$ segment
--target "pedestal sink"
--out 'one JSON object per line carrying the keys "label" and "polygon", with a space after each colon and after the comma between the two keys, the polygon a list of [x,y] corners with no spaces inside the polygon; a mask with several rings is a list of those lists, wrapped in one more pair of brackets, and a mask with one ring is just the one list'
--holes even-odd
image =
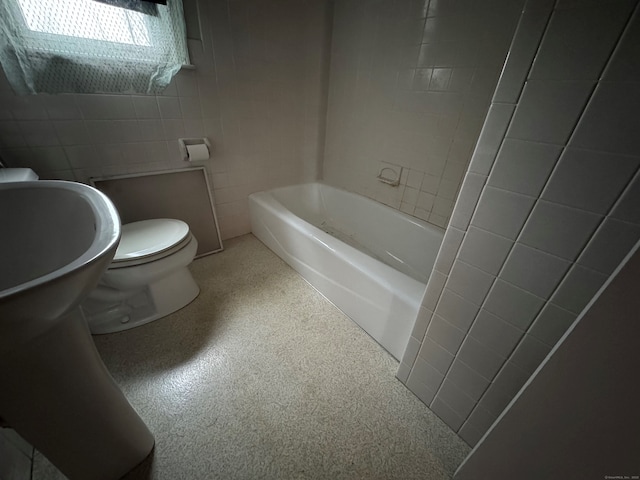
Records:
{"label": "pedestal sink", "polygon": [[148,429],[109,375],[95,347],[77,306],[87,293],[92,290],[112,259],[120,237],[120,222],[114,206],[101,192],[83,184],[61,181],[28,181],[16,183],[0,183],[0,417],[40,451],[70,479],[117,479],[146,457],[152,448],[154,440]]}

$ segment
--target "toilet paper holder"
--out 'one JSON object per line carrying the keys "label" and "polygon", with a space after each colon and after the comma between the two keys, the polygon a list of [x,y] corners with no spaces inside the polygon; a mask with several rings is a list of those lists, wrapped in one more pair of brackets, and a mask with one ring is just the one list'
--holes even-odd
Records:
{"label": "toilet paper holder", "polygon": [[205,137],[201,138],[179,138],[178,141],[181,154],[184,161],[190,161],[187,149],[187,145],[200,145],[205,144],[208,150],[210,155],[212,148],[210,141]]}

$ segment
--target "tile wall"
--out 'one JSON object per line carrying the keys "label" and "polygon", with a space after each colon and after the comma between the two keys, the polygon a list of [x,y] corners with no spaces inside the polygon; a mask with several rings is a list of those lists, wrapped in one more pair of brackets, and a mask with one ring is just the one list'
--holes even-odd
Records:
{"label": "tile wall", "polygon": [[459,196],[408,347],[397,376],[470,445],[475,445],[549,352],[640,236],[640,68],[640,12],[636,0],[613,0],[605,6],[588,0],[528,0]]}
{"label": "tile wall", "polygon": [[[327,124],[327,137],[322,176],[328,183],[365,195],[409,214],[443,227],[447,225],[455,199],[479,134],[524,1],[501,0],[482,2],[471,0],[442,1],[430,0],[344,0],[335,3]],[[401,166],[400,186],[394,187],[379,182],[376,177],[384,169],[383,175],[394,180],[399,175]]]}
{"label": "tile wall", "polygon": [[[194,165],[205,165],[210,175],[222,236],[227,238],[250,232],[247,197],[252,192],[317,178],[323,146],[327,61],[331,15],[330,3],[325,0],[271,0],[267,3],[259,0],[185,0],[190,55],[196,70],[182,70],[162,95],[42,95],[19,97],[13,94],[4,76],[0,74],[0,155],[7,165],[32,167],[42,178],[65,179],[87,182],[90,177],[182,168]],[[178,148],[177,138],[207,136],[215,146],[210,161],[188,164],[182,160]]]}

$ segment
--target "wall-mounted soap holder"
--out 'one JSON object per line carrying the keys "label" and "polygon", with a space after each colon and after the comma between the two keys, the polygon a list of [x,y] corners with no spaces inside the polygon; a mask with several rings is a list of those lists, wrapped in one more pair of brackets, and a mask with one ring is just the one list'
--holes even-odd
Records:
{"label": "wall-mounted soap holder", "polygon": [[388,167],[383,167],[377,177],[379,181],[380,181],[394,187],[399,186],[402,173],[403,167],[396,167],[400,170],[397,173],[394,168]]}

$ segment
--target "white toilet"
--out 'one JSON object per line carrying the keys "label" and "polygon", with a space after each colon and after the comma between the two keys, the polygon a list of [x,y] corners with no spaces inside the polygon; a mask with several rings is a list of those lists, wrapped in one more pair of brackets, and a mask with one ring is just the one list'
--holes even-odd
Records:
{"label": "white toilet", "polygon": [[127,224],[122,226],[122,237],[113,261],[103,275],[98,285],[81,304],[81,309],[93,334],[113,333],[142,325],[163,317],[178,310],[193,301],[199,293],[199,289],[187,267],[193,261],[197,248],[197,241],[184,221],[172,219],[151,219]]}

